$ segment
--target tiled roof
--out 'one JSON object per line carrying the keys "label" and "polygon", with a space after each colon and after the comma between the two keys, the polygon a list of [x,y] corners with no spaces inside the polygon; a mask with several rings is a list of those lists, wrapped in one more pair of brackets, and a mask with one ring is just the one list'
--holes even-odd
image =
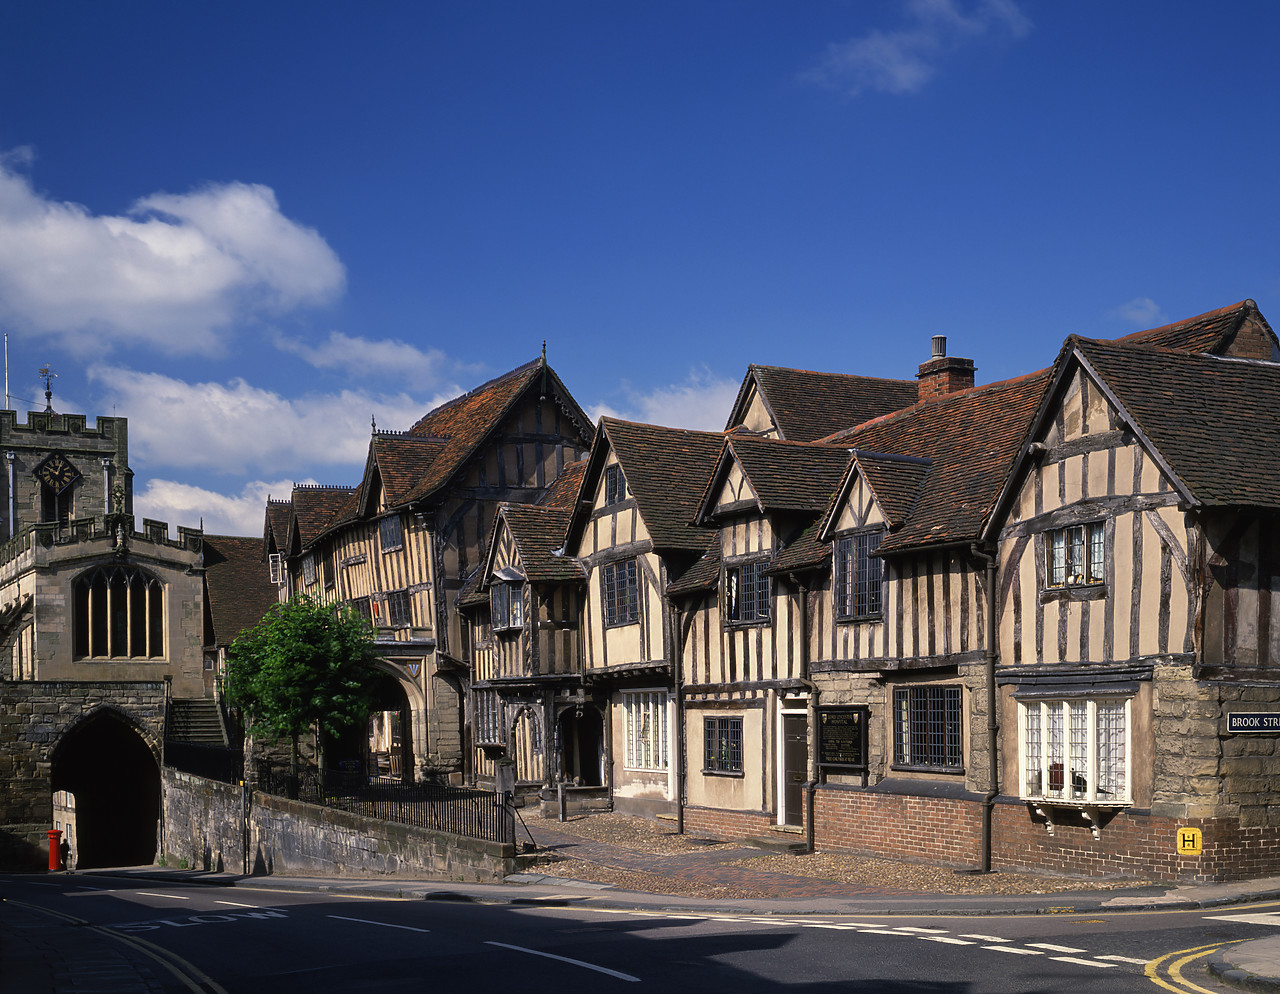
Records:
{"label": "tiled roof", "polygon": [[268,499],[264,525],[263,552],[268,552],[273,543],[277,552],[284,552],[288,551],[289,535],[289,527],[292,511],[292,500],[276,500]]}
{"label": "tiled roof", "polygon": [[585,580],[586,571],[578,559],[565,555],[557,555],[562,549],[571,508],[503,503],[499,512],[506,523],[516,544],[525,576],[530,582],[569,582]]}
{"label": "tiled roof", "polygon": [[569,419],[577,423],[585,441],[592,438],[591,424],[551,368],[536,359],[430,412],[408,430],[407,435],[438,440],[442,446],[422,476],[405,495],[404,502],[426,500],[451,481],[454,475],[499,426],[527,388],[536,387],[545,379],[547,394],[557,396]]}
{"label": "tiled roof", "polygon": [[[635,498],[642,518],[656,548],[703,551],[714,538],[714,533],[693,524],[706,484],[724,440],[723,434],[635,423],[602,417],[601,429],[621,465],[628,489]],[[600,458],[593,453],[591,471],[598,473]]]}
{"label": "tiled roof", "polygon": [[[821,512],[827,505],[851,457],[846,447],[792,442],[734,433],[725,440],[725,453],[737,460],[764,509]],[[714,500],[715,494],[708,494],[708,501]]]}
{"label": "tiled roof", "polygon": [[898,456],[859,450],[855,452],[854,461],[858,472],[870,488],[890,527],[899,527],[908,520],[927,482],[932,466],[932,460]]}
{"label": "tiled roof", "polygon": [[802,572],[822,566],[831,558],[831,542],[819,540],[821,519],[810,525],[792,542],[778,552],[765,572],[769,574],[782,574],[795,571]]}
{"label": "tiled roof", "polygon": [[[829,437],[826,441],[881,453],[920,457],[933,461],[929,473],[919,481],[919,470],[903,463],[897,499],[905,500],[913,479],[921,482],[912,513],[904,525],[886,535],[879,548],[884,552],[967,541],[976,539],[1022,446],[1049,379],[1048,369],[1025,377],[974,388],[892,414]],[[887,485],[888,466],[873,470],[883,488]]]}
{"label": "tiled roof", "polygon": [[299,540],[303,549],[310,547],[320,535],[326,526],[344,506],[356,490],[351,487],[312,485],[295,485],[291,497],[293,519],[297,524]]}
{"label": "tiled roof", "polygon": [[679,577],[667,585],[667,593],[674,596],[703,592],[715,589],[718,583],[721,559],[720,545],[715,543]]}
{"label": "tiled roof", "polygon": [[[1250,325],[1263,341],[1269,338],[1274,349],[1276,342],[1276,336],[1261,314],[1255,302],[1249,298],[1235,304],[1168,325],[1135,333],[1112,341],[1121,344],[1139,344],[1195,352],[1226,354],[1240,331]],[[1255,358],[1270,358],[1258,354]]]}
{"label": "tiled roof", "polygon": [[538,502],[539,507],[564,509],[566,514],[572,511],[576,503],[588,460],[584,458],[565,466],[557,478]]}
{"label": "tiled roof", "polygon": [[435,461],[446,448],[446,443],[437,439],[424,438],[399,432],[376,432],[371,439],[371,459],[375,462],[382,481],[385,503],[390,506],[400,505],[421,479],[427,475]]}
{"label": "tiled roof", "polygon": [[1239,360],[1146,347],[1074,338],[1067,339],[1099,375],[1196,500],[1204,504],[1280,507],[1280,363]]}
{"label": "tiled roof", "polygon": [[749,368],[727,428],[734,427],[750,382],[754,381],[773,415],[782,438],[791,441],[815,441],[838,431],[916,403],[919,389],[915,380],[896,380],[837,373],[827,373],[752,364]]}
{"label": "tiled roof", "polygon": [[209,617],[212,621],[213,633],[207,633],[209,644],[228,645],[240,633],[258,623],[271,605],[278,601],[277,587],[271,583],[260,540],[247,537],[205,535],[203,543],[204,579]]}

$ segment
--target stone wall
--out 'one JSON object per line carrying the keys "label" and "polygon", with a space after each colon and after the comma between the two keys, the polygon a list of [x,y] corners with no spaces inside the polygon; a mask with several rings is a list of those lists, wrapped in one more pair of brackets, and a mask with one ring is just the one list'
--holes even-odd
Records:
{"label": "stone wall", "polygon": [[337,876],[394,875],[472,882],[499,882],[515,869],[515,847],[367,818],[337,810],[254,792],[251,830],[254,873]]}
{"label": "stone wall", "polygon": [[0,822],[0,867],[25,868],[47,865],[47,829],[52,828],[52,779],[55,748],[69,729],[102,709],[109,709],[139,733],[159,762],[166,710],[166,686],[163,682],[83,683],[64,681],[14,682],[0,680]]}
{"label": "stone wall", "polygon": [[245,851],[241,787],[199,777],[169,768],[162,770],[163,836],[161,847],[167,865],[215,871],[243,872]]}

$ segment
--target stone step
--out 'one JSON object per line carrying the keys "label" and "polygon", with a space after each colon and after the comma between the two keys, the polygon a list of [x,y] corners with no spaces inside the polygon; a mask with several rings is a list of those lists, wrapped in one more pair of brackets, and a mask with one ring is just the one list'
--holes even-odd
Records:
{"label": "stone step", "polygon": [[750,837],[745,840],[746,844],[758,848],[776,852],[803,853],[807,851],[807,843],[803,835],[797,832],[781,829],[764,836]]}

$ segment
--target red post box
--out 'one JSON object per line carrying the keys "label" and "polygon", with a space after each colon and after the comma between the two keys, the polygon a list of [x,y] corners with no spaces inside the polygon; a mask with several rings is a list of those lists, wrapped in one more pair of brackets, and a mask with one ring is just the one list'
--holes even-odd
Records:
{"label": "red post box", "polygon": [[47,830],[49,845],[48,870],[53,871],[57,871],[61,869],[61,848],[60,843],[63,832],[57,829]]}

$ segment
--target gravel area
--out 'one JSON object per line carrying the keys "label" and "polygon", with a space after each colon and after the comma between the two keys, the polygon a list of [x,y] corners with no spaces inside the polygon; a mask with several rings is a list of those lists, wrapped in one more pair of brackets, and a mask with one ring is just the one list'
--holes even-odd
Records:
{"label": "gravel area", "polygon": [[[759,855],[726,861],[710,857],[718,865],[741,867],[749,871],[828,880],[839,883],[935,894],[1033,894],[1088,890],[1105,890],[1150,884],[1147,880],[1098,878],[1002,871],[984,875],[958,872],[952,867],[851,854],[820,852],[812,854],[777,853],[754,849]],[[536,837],[541,826],[552,832],[619,848],[619,863],[634,862],[635,855],[688,856],[746,849],[745,843],[728,843],[675,833],[673,823],[608,813],[574,817],[564,823],[547,821],[531,825]],[[577,860],[570,849],[558,854],[560,860],[540,865],[540,870],[550,875],[609,884],[628,890],[713,898],[757,898],[777,896],[778,891],[747,884],[721,886],[660,873],[606,865],[607,859]]]}

